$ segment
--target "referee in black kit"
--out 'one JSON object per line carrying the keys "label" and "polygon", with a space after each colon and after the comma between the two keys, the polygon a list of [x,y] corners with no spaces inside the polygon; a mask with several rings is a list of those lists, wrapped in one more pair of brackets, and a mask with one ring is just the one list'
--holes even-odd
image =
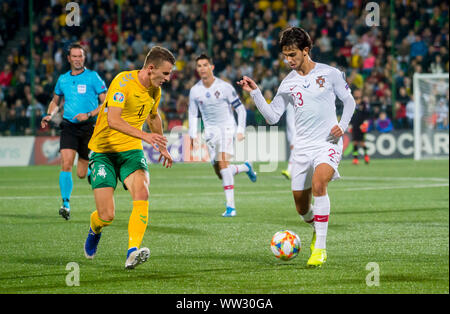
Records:
{"label": "referee in black kit", "polygon": [[60,150],[61,156],[61,170],[59,178],[59,183],[62,201],[62,206],[58,213],[66,220],[70,219],[70,197],[73,189],[72,170],[76,154],[78,153],[77,174],[79,178],[89,177],[88,169],[89,153],[88,144],[95,126],[96,117],[105,99],[107,89],[105,83],[96,72],[86,69],[84,65],[86,56],[84,48],[79,43],[74,43],[69,46],[67,59],[70,65],[70,70],[59,77],[55,87],[54,95],[48,107],[48,115],[43,118],[40,126],[45,127],[52,119],[59,109],[61,98],[64,98],[63,111],[63,120],[61,124]]}

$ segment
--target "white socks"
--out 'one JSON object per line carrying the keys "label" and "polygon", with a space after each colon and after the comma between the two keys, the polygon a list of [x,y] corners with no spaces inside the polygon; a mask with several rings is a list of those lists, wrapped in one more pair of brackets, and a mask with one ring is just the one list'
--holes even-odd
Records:
{"label": "white socks", "polygon": [[244,164],[237,165],[233,164],[226,168],[219,170],[222,177],[222,182],[226,199],[226,206],[228,207],[235,208],[234,195],[234,176],[242,172],[248,172],[250,168]]}
{"label": "white socks", "polygon": [[233,176],[242,172],[248,172],[249,170],[249,168],[244,164],[237,165],[233,164],[231,164],[227,167],[229,168]]}
{"label": "white socks", "polygon": [[219,170],[222,177],[222,181],[226,199],[226,203],[227,207],[235,208],[234,195],[234,176],[230,167]]}
{"label": "white socks", "polygon": [[314,205],[312,209],[314,216],[314,225],[316,233],[316,239],[315,248],[322,249],[326,249],[326,239],[327,235],[328,223],[330,211],[330,200],[327,194],[323,196],[314,197]]}

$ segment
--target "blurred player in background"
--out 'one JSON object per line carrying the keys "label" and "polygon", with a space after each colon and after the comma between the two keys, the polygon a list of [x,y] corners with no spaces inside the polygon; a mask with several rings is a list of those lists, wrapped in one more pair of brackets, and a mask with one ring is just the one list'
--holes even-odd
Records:
{"label": "blurred player in background", "polygon": [[358,89],[353,92],[353,94],[356,104],[356,109],[349,126],[349,130],[352,134],[353,148],[353,152],[352,154],[353,158],[352,163],[356,165],[359,164],[359,153],[358,151],[359,147],[362,147],[364,152],[364,160],[367,165],[370,160],[364,140],[365,134],[368,130],[369,123],[369,119],[370,115],[367,107],[368,105],[362,99],[362,91]]}
{"label": "blurred player in background", "polygon": [[[256,181],[257,177],[249,161],[239,165],[230,164],[230,160],[234,154],[234,138],[236,134],[238,142],[244,140],[244,133],[246,125],[246,111],[239,98],[234,88],[228,83],[214,76],[213,72],[214,66],[211,59],[207,56],[203,54],[196,59],[196,68],[201,80],[191,88],[189,96],[189,132],[191,139],[191,148],[197,137],[198,112],[200,111],[205,127],[204,135],[208,148],[211,161],[218,177],[222,182],[226,198],[226,211],[221,215],[225,217],[232,217],[236,215],[234,196],[234,176],[242,172],[246,173],[252,182]],[[236,129],[236,122],[233,113],[233,108],[237,114],[238,123]]]}
{"label": "blurred player in background", "polygon": [[[154,46],[147,55],[143,68],[139,70],[121,72],[114,79],[109,87],[105,102],[102,106],[94,133],[89,143],[89,147],[92,151],[89,162],[89,166],[92,171],[92,186],[96,203],[96,210],[91,215],[89,233],[85,243],[85,256],[90,259],[94,258],[103,228],[111,224],[115,215],[114,193],[118,178],[123,184],[124,188],[130,192],[133,202],[132,211],[128,226],[128,247],[125,268],[132,269],[147,260],[150,255],[150,251],[147,247],[140,248],[148,222],[149,175],[147,161],[144,155],[142,141],[152,145],[155,150],[159,150],[163,164],[167,168],[172,166],[172,158],[166,147],[167,140],[163,135],[162,122],[157,110],[161,97],[161,85],[169,81],[175,59],[170,51],[158,46]],[[143,122],[147,122],[152,133],[142,132]]]}
{"label": "blurred player in background", "polygon": [[[277,123],[284,112],[287,106],[293,106],[295,113],[295,139],[291,186],[297,211],[302,217],[304,221],[312,225],[314,229],[311,247],[311,255],[307,263],[307,267],[321,267],[327,259],[326,248],[326,240],[330,210],[330,202],[327,191],[329,181],[339,178],[338,167],[342,154],[343,142],[342,137],[352,117],[355,107],[355,102],[342,72],[330,66],[312,61],[309,55],[312,48],[312,42],[308,33],[299,27],[290,27],[280,33],[280,47],[285,58],[292,70],[283,80],[276,95],[270,104],[267,103],[255,82],[245,75],[238,83],[245,91],[249,92],[260,112],[271,125]],[[343,114],[338,124],[336,113],[335,99],[337,95],[344,104]],[[311,208],[312,195],[314,199],[314,204]]]}
{"label": "blurred player in background", "polygon": [[287,138],[289,145],[290,150],[289,151],[289,156],[288,167],[287,169],[282,171],[282,174],[286,179],[291,180],[291,174],[293,162],[293,151],[295,140],[295,113],[293,107],[294,106],[287,106],[286,109],[286,132]]}
{"label": "blurred player in background", "polygon": [[89,154],[88,143],[93,132],[96,118],[100,108],[99,104],[104,102],[106,90],[106,86],[104,82],[95,71],[88,70],[84,67],[85,57],[85,53],[84,49],[80,44],[75,43],[69,46],[67,59],[70,65],[70,70],[59,77],[55,87],[54,95],[48,107],[48,115],[42,119],[41,125],[44,129],[59,110],[60,102],[63,98],[64,102],[63,109],[63,120],[60,125],[61,129],[60,143],[61,163],[61,170],[59,178],[59,183],[62,200],[62,206],[58,213],[66,220],[70,220],[70,199],[73,188],[72,169],[76,155],[78,152],[77,172],[78,178],[84,178],[87,174],[89,182],[88,164]]}

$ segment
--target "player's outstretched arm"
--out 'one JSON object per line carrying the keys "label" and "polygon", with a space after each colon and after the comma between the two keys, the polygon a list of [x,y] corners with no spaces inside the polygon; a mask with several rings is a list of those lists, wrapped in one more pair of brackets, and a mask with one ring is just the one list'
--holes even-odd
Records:
{"label": "player's outstretched arm", "polygon": [[254,102],[258,109],[270,125],[271,124],[276,124],[284,113],[286,106],[284,101],[282,97],[277,94],[270,104],[268,104],[257,85],[250,77],[244,76],[237,84],[241,86],[243,90],[249,92]]}
{"label": "player's outstretched arm", "polygon": [[[147,119],[147,122],[152,133],[150,134],[158,134],[162,136],[163,136],[163,132],[162,121],[160,116],[159,113],[154,114],[150,113]],[[159,147],[160,156],[158,161],[164,160],[163,161],[163,166],[167,168],[171,167],[173,163],[173,159],[166,147],[166,145]]]}
{"label": "player's outstretched arm", "polygon": [[167,140],[163,135],[155,133],[147,133],[143,131],[133,127],[121,118],[122,108],[110,106],[108,106],[107,120],[109,127],[120,132],[133,137],[141,139],[151,145],[158,151],[157,145],[161,148],[166,146]]}

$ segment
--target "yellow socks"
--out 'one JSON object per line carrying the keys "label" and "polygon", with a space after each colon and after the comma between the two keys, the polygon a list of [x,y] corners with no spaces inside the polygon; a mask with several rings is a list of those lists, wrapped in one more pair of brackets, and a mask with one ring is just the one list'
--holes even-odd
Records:
{"label": "yellow socks", "polygon": [[99,218],[97,210],[91,214],[90,221],[90,226],[93,232],[97,234],[99,234],[102,230],[102,228],[111,224],[113,222],[111,221],[106,221]]}
{"label": "yellow socks", "polygon": [[[130,217],[128,226],[129,244],[129,248],[135,247],[139,248],[143,239],[146,229],[148,222],[148,211],[149,201],[133,201],[133,209]],[[113,221],[106,221],[99,218],[98,212],[94,211],[91,215],[90,220],[90,226],[93,232],[98,234],[102,231],[103,227],[110,225]]]}
{"label": "yellow socks", "polygon": [[149,201],[133,201],[133,209],[129,220],[128,231],[129,239],[129,243],[128,247],[129,249],[133,247],[139,248],[143,239],[144,234],[148,223],[148,209]]}

